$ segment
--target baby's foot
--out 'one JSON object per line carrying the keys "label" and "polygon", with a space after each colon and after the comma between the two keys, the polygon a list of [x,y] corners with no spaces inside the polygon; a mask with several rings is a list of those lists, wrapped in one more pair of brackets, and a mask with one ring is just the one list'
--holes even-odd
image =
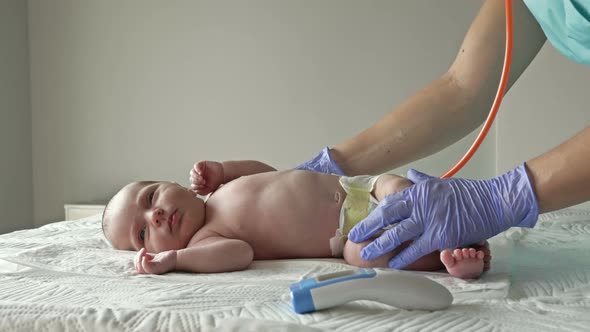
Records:
{"label": "baby's foot", "polygon": [[449,274],[455,277],[466,279],[477,278],[483,273],[484,267],[484,251],[477,251],[473,248],[465,248],[463,249],[455,249],[453,252],[448,249],[441,251],[440,258],[441,262],[444,264]]}
{"label": "baby's foot", "polygon": [[472,247],[478,251],[483,251],[484,255],[483,262],[484,260],[484,267],[483,271],[485,272],[489,270],[490,268],[490,263],[492,258],[488,243],[487,241],[483,241],[483,242],[478,243],[471,246]]}

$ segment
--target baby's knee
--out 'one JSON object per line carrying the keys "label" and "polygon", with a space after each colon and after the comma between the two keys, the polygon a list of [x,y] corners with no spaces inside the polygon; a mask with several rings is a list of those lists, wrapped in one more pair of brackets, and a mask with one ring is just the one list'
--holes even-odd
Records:
{"label": "baby's knee", "polygon": [[372,193],[377,200],[381,201],[385,197],[391,194],[401,191],[406,188],[414,184],[409,180],[400,176],[392,174],[385,174],[380,176],[376,183]]}
{"label": "baby's knee", "polygon": [[392,258],[393,254],[386,254],[369,261],[363,259],[360,254],[363,248],[370,243],[373,239],[359,243],[356,243],[349,240],[346,241],[343,253],[343,257],[347,263],[354,266],[366,268],[367,267],[388,267],[388,261]]}

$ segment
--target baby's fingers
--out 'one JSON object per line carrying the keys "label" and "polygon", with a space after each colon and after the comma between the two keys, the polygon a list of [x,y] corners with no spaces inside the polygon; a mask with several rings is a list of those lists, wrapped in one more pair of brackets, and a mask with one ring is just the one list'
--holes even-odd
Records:
{"label": "baby's fingers", "polygon": [[153,269],[154,263],[150,261],[150,259],[149,258],[144,256],[142,259],[141,264],[143,272],[141,273],[148,274],[153,274]]}
{"label": "baby's fingers", "polygon": [[140,251],[139,250],[134,258],[134,265],[137,272],[141,274],[141,273],[145,273],[145,272],[142,265],[142,261],[145,256],[147,252],[146,252],[145,248],[141,248]]}
{"label": "baby's fingers", "polygon": [[195,165],[195,169],[198,174],[204,174],[206,169],[206,161],[200,161]]}
{"label": "baby's fingers", "polygon": [[137,259],[136,257],[134,264],[135,262],[135,269],[137,273],[141,274],[145,273],[141,261],[142,263],[142,257],[138,257]]}
{"label": "baby's fingers", "polygon": [[139,272],[143,274],[148,273],[145,265],[146,261],[145,263],[145,257],[141,257],[140,260],[140,265],[139,263],[141,271],[142,272]]}
{"label": "baby's fingers", "polygon": [[[202,193],[208,190],[208,189],[206,185],[198,184],[191,184],[191,190],[198,193],[199,194],[204,194]],[[210,190],[207,192],[208,193]]]}
{"label": "baby's fingers", "polygon": [[189,179],[190,183],[193,185],[205,184],[206,182],[205,178],[202,176],[198,174],[191,174],[190,178]]}

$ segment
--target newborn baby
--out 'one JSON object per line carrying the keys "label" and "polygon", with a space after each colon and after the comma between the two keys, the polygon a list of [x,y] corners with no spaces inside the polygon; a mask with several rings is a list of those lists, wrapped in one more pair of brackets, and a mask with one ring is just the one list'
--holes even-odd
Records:
{"label": "newborn baby", "polygon": [[[203,161],[196,164],[191,171],[191,190],[172,182],[134,182],[121,189],[109,202],[103,216],[103,231],[115,249],[138,251],[134,264],[138,272],[158,274],[174,271],[185,271],[198,273],[225,272],[246,269],[253,260],[297,258],[316,258],[343,257],[349,264],[361,267],[387,267],[390,260],[408,245],[409,241],[387,254],[370,261],[362,260],[360,250],[371,241],[356,244],[345,238],[353,226],[368,215],[383,197],[413,185],[408,179],[394,175],[345,177],[299,170],[277,171],[268,165],[255,161],[231,161],[225,162]],[[431,271],[446,268],[451,275],[462,278],[475,278],[489,268],[490,255],[488,247],[482,244],[472,247],[431,253],[411,264],[405,269]],[[208,195],[204,200],[194,194]]]}

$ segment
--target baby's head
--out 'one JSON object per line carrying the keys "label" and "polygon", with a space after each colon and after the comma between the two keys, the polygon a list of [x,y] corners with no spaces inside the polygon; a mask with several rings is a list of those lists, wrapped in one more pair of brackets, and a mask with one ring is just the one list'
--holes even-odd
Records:
{"label": "baby's head", "polygon": [[205,208],[204,201],[196,196],[195,193],[173,182],[134,182],[123,187],[109,202],[104,212],[102,221],[104,233],[115,249],[136,251],[143,248],[152,253],[186,248],[191,238],[205,224]]}

